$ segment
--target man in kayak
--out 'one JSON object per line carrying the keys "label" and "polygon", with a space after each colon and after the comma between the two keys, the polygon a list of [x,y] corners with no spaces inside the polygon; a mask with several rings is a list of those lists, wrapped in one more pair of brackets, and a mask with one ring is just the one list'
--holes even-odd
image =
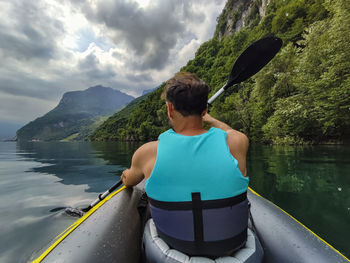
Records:
{"label": "man in kayak", "polygon": [[[123,183],[127,186],[133,186],[146,179],[145,189],[149,198],[151,214],[159,236],[171,247],[190,255],[198,255],[212,257],[227,255],[243,246],[247,238],[248,204],[246,196],[249,181],[246,175],[246,158],[249,142],[247,136],[224,123],[210,116],[207,112],[207,104],[209,89],[206,83],[193,74],[185,72],[179,72],[167,82],[165,88],[165,93],[168,116],[172,128],[159,136],[158,140],[144,144],[133,155],[131,167],[123,172],[122,177]],[[208,131],[203,127],[204,122],[211,127]]]}

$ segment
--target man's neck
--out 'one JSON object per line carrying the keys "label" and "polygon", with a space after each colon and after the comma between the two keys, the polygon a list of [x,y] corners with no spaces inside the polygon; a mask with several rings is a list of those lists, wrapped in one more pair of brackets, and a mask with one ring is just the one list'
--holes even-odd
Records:
{"label": "man's neck", "polygon": [[172,125],[175,132],[179,134],[188,136],[199,135],[204,133],[208,131],[203,128],[202,122],[202,118],[198,116],[188,116],[186,117],[180,116],[173,121]]}

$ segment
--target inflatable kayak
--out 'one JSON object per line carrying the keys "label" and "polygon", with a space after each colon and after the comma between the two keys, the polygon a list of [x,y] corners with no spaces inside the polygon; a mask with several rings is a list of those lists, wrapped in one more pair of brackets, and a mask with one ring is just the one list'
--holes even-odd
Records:
{"label": "inflatable kayak", "polygon": [[[143,228],[139,206],[140,200],[144,192],[142,183],[132,189],[123,187],[111,194],[74,223],[56,238],[52,245],[33,262],[72,262],[76,263],[83,262],[115,262],[122,263],[145,262],[141,255],[142,235]],[[294,262],[350,262],[347,258],[295,219],[278,207],[250,189],[248,193],[248,198],[251,204],[251,212],[256,232],[264,251],[264,257],[263,262]]]}

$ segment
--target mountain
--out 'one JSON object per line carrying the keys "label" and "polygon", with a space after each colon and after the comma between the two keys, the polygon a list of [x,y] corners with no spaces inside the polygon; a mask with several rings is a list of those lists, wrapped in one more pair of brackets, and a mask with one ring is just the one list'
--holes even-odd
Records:
{"label": "mountain", "polygon": [[17,131],[17,140],[38,140],[43,141],[71,139],[77,140],[86,138],[102,121],[134,99],[135,98],[117,90],[99,85],[87,89],[82,91],[74,91],[65,93],[57,106],[52,110],[43,116],[27,124]]}
{"label": "mountain", "polygon": [[[181,70],[195,73],[211,87],[211,96],[224,85],[236,58],[253,42],[267,35],[275,35],[283,40],[283,47],[276,57],[255,76],[240,84],[242,88],[238,93],[230,89],[215,101],[211,109],[212,115],[248,135],[251,141],[278,144],[330,143],[343,142],[350,137],[350,116],[349,112],[350,98],[350,26],[350,17],[348,13],[350,2],[346,0],[331,1],[324,0],[228,0],[222,14],[217,18],[218,23],[213,38],[202,44],[196,52],[195,58],[189,61]],[[160,100],[161,87],[135,106],[128,116],[119,119],[118,113],[103,124],[105,132],[102,137],[94,136],[93,140],[108,140],[112,138],[122,140],[154,140],[168,125],[164,101]]]}

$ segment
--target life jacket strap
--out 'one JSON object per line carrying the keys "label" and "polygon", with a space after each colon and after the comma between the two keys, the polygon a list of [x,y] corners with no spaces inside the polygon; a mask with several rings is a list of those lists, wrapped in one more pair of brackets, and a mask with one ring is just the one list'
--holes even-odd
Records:
{"label": "life jacket strap", "polygon": [[[201,203],[202,209],[210,209],[226,207],[235,205],[242,202],[247,199],[247,192],[243,192],[242,194],[232,197],[214,200],[201,200]],[[158,208],[165,210],[193,210],[193,206],[192,201],[161,201],[153,199],[149,197],[148,197],[151,205]]]}
{"label": "life jacket strap", "polygon": [[200,192],[194,192],[196,193],[192,193],[193,217],[194,227],[194,235],[196,244],[198,244],[198,246],[201,246],[201,242],[202,244],[204,240],[203,228],[203,224],[202,205],[201,196]]}

